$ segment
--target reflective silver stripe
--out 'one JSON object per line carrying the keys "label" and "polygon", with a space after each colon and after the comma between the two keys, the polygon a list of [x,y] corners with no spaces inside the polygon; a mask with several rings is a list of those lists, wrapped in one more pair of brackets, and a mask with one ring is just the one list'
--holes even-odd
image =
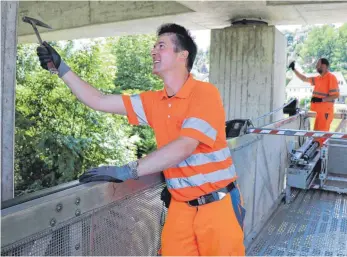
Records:
{"label": "reflective silver stripe", "polygon": [[199,174],[189,177],[167,179],[166,181],[168,188],[173,189],[178,189],[190,187],[200,186],[207,183],[213,183],[217,182],[234,178],[236,175],[235,166],[231,165],[228,169],[219,170],[206,174]]}
{"label": "reflective silver stripe", "polygon": [[209,163],[214,163],[223,161],[230,157],[231,157],[230,151],[228,147],[225,148],[217,151],[216,151],[208,153],[200,153],[192,155],[185,160],[178,164],[177,167],[183,167],[192,166],[203,165]]}
{"label": "reflective silver stripe", "polygon": [[331,89],[333,90],[329,90],[329,92],[339,92],[339,89]]}
{"label": "reflective silver stripe", "polygon": [[324,93],[322,93],[314,91],[313,94],[314,94],[322,96],[328,96],[328,94]]}
{"label": "reflective silver stripe", "polygon": [[214,141],[216,140],[217,132],[209,123],[201,119],[197,118],[187,118],[189,119],[185,119],[182,125],[182,128],[189,128],[197,130],[201,132],[210,138]]}
{"label": "reflective silver stripe", "polygon": [[140,95],[133,95],[130,97],[133,109],[136,114],[140,125],[148,125],[148,123],[144,110],[142,103],[142,101]]}

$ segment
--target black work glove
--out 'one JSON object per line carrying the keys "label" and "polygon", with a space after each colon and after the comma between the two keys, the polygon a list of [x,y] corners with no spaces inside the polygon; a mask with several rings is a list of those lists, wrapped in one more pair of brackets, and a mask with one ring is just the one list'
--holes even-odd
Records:
{"label": "black work glove", "polygon": [[311,103],[316,103],[323,102],[322,98],[314,97],[311,98]]}
{"label": "black work glove", "polygon": [[51,47],[48,43],[44,41],[42,46],[41,44],[37,49],[37,54],[39,58],[40,62],[42,68],[49,70],[47,66],[48,61],[52,61],[53,62],[58,71],[58,76],[61,77],[67,73],[70,69],[70,67],[66,65],[64,61],[63,60],[62,61],[60,56],[53,47]]}
{"label": "black work glove", "polygon": [[79,182],[84,183],[95,181],[106,181],[111,182],[120,183],[129,179],[135,179],[134,175],[130,166],[129,167],[129,164],[119,167],[115,166],[103,166],[90,169],[79,177]]}
{"label": "black work glove", "polygon": [[288,68],[292,69],[294,72],[295,68],[295,61],[293,61],[289,64]]}

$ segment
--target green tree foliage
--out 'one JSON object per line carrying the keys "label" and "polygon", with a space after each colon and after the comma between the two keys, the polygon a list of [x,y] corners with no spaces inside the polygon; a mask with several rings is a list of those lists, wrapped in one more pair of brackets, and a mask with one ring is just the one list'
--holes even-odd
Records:
{"label": "green tree foliage", "polygon": [[[163,82],[156,76],[152,74],[153,60],[151,55],[151,51],[157,38],[153,35],[132,36],[134,35],[117,38],[108,38],[108,44],[116,59],[116,77],[114,81],[115,87],[114,93],[135,94],[145,91],[154,90],[159,90],[163,88]],[[134,136],[139,139],[135,143],[137,150],[137,157],[140,158],[156,149],[156,143],[153,131],[150,127],[144,126],[133,126],[131,136]]]}
{"label": "green tree foliage", "polygon": [[[88,168],[104,164],[113,164],[120,165],[136,158],[136,137],[132,137],[133,132],[131,128],[123,117],[94,111],[84,105],[77,100],[59,78],[52,76],[40,67],[36,53],[36,45],[18,45],[17,70],[16,107],[15,185],[16,195],[52,186],[75,179]],[[111,65],[112,59],[108,46],[98,41],[91,41],[85,45],[76,44],[80,41],[70,41],[63,45],[52,43],[65,61],[70,65],[72,69],[84,79],[106,93],[114,90],[115,67]]]}
{"label": "green tree foliage", "polygon": [[114,82],[116,86],[120,90],[136,89],[142,91],[153,90],[157,90],[163,87],[162,81],[157,77],[152,74],[153,59],[152,61],[151,51],[155,42],[155,36],[149,35],[144,35],[140,36],[126,36],[119,38],[112,38],[108,39],[109,44],[111,45],[112,51],[116,58],[117,67],[116,76]]}
{"label": "green tree foliage", "polygon": [[339,70],[344,71],[345,78],[347,78],[347,23],[344,24],[344,25],[339,28],[338,33],[336,44],[336,50],[335,57],[338,62],[336,65],[336,69]]}
{"label": "green tree foliage", "polygon": [[315,64],[318,59],[322,57],[326,58],[331,62],[331,71],[341,71],[346,78],[347,72],[347,24],[345,24],[339,28],[329,25],[325,25],[320,27],[316,27],[312,28],[308,34],[307,38],[302,44],[298,44],[295,50],[301,58],[299,60],[305,72],[315,72]]}
{"label": "green tree foliage", "polygon": [[310,98],[304,98],[300,100],[299,105],[301,108],[305,108],[305,106],[308,110],[310,106]]}

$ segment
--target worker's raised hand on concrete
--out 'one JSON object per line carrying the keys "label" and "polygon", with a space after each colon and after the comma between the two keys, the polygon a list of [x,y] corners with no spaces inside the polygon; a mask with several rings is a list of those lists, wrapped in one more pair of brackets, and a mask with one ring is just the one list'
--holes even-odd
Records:
{"label": "worker's raised hand on concrete", "polygon": [[295,61],[293,61],[289,64],[288,68],[292,69],[294,72],[295,68]]}
{"label": "worker's raised hand on concrete", "polygon": [[89,170],[80,176],[79,179],[80,182],[85,183],[95,181],[104,181],[120,183],[129,179],[137,179],[136,173],[135,175],[133,171],[133,170],[129,164],[120,167],[114,166],[104,166],[93,168]]}
{"label": "worker's raised hand on concrete", "polygon": [[47,63],[51,61],[53,62],[55,66],[58,70],[58,76],[61,77],[65,75],[70,69],[70,67],[66,65],[66,64],[61,58],[57,51],[51,46],[46,42],[42,42],[44,43],[38,47],[37,50],[37,54],[39,58],[40,62],[42,68],[49,70]]}

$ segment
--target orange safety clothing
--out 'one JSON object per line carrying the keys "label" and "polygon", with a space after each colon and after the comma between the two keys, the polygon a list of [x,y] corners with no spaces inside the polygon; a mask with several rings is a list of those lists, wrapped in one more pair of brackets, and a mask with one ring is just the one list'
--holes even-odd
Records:
{"label": "orange safety clothing", "polygon": [[244,210],[242,206],[242,200],[238,188],[235,188],[221,200],[197,207],[189,207],[186,203],[177,201],[174,199],[171,201],[166,222],[163,229],[162,236],[162,247],[161,254],[164,256],[245,256],[245,248],[243,242],[244,238],[242,228],[243,228]]}
{"label": "orange safety clothing", "polygon": [[176,95],[169,98],[165,90],[144,92],[138,95],[128,96],[123,95],[123,101],[126,108],[129,122],[135,125],[150,125],[154,130],[158,147],[159,148],[175,140],[181,136],[191,137],[199,141],[200,143],[192,155],[182,162],[171,168],[164,171],[164,174],[168,188],[173,198],[178,201],[189,201],[224,187],[236,179],[236,173],[226,140],[225,127],[225,114],[221,98],[217,88],[212,84],[196,80],[190,75],[186,82]]}
{"label": "orange safety clothing", "polygon": [[[323,76],[317,76],[311,78],[311,83],[314,87],[313,93],[313,97],[324,98],[330,96],[335,95],[339,96],[339,89],[337,79],[332,73],[328,72]],[[314,128],[314,130],[319,131],[329,131],[331,123],[333,119],[334,113],[334,101],[329,102],[325,102],[311,103],[311,110],[317,112]],[[321,144],[327,139],[321,138],[316,140]]]}
{"label": "orange safety clothing", "polygon": [[243,240],[244,235],[242,230],[245,213],[239,189],[235,188],[220,200],[197,207],[190,206],[187,202],[225,187],[237,179],[235,168],[226,142],[225,125],[225,114],[221,98],[217,88],[212,84],[195,80],[190,74],[188,79],[175,96],[169,98],[165,89],[155,92],[151,91],[131,96],[122,95],[129,122],[135,125],[148,125],[152,127],[155,133],[158,149],[182,136],[193,138],[199,141],[197,148],[186,160],[164,171],[165,180],[172,197],[162,235],[162,255],[245,255]]}

